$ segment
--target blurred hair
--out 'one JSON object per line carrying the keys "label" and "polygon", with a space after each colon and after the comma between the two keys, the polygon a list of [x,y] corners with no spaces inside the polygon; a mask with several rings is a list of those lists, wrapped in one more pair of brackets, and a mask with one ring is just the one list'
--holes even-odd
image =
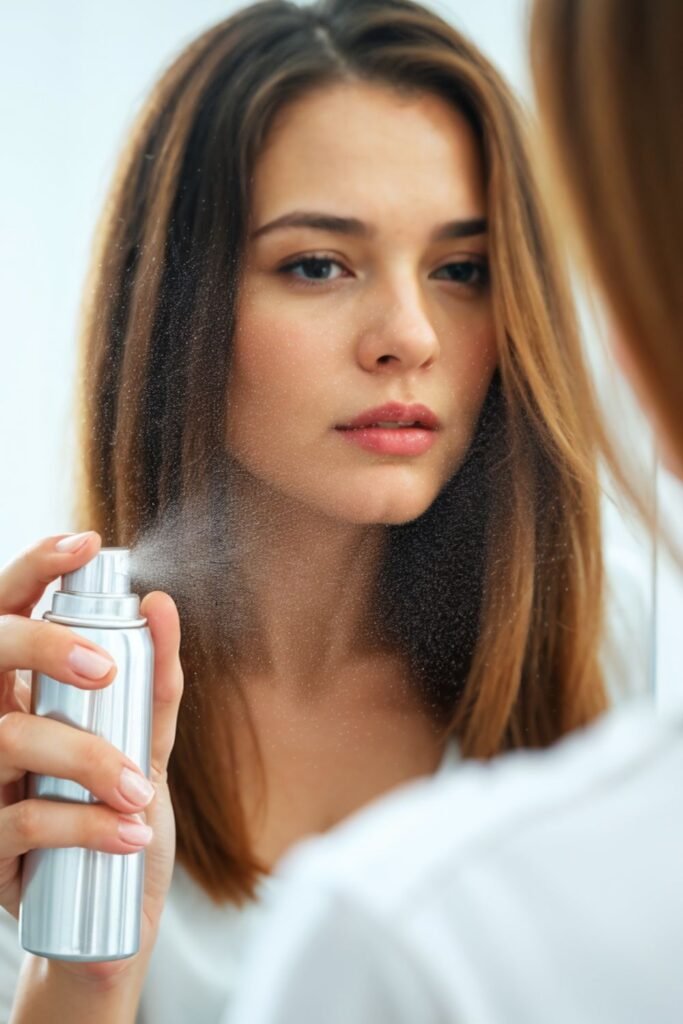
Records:
{"label": "blurred hair", "polygon": [[533,10],[531,45],[533,76],[557,190],[578,228],[579,248],[611,308],[622,345],[679,465],[683,467],[683,200],[683,4],[678,0],[536,0]]}
{"label": "blurred hair", "polygon": [[[389,529],[388,555],[379,580],[386,638],[404,651],[432,713],[470,757],[489,757],[506,748],[545,745],[595,717],[606,705],[597,652],[601,635],[603,582],[595,441],[596,407],[580,349],[567,282],[534,184],[520,111],[501,77],[468,40],[434,14],[407,0],[322,0],[308,7],[270,0],[245,9],[203,34],[177,58],[146,102],[120,166],[102,223],[85,323],[82,353],[82,523],[101,532],[106,544],[133,544],[171,510],[207,491],[219,512],[230,497],[223,471],[232,333],[249,212],[249,187],[255,162],[277,112],[308,93],[349,79],[439,95],[466,115],[481,146],[486,174],[493,304],[500,360],[468,458],[431,509],[415,522]],[[178,858],[213,897],[239,899],[253,893],[260,870],[250,848],[234,766],[234,716],[224,713],[226,687],[239,693],[239,673],[216,641],[215,616],[176,594],[180,604],[186,688],[169,772],[177,819]]]}

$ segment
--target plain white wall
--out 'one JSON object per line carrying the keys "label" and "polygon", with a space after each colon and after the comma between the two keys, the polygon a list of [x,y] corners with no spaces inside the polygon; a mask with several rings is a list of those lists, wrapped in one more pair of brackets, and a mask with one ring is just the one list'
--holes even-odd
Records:
{"label": "plain white wall", "polygon": [[[0,119],[3,157],[0,166],[0,369],[2,385],[0,408],[0,565],[38,537],[70,528],[70,424],[77,315],[93,231],[116,155],[133,116],[161,68],[198,32],[242,5],[222,0],[120,0],[114,5],[85,0],[5,0],[0,9]],[[616,584],[612,612],[626,616],[615,633],[624,672],[645,679],[653,655],[653,566],[648,538],[606,503],[608,557]],[[526,53],[526,0],[442,0],[429,5],[467,32],[497,64],[523,97],[530,98]],[[683,607],[680,582],[669,567],[656,625],[662,690],[675,690],[675,624]],[[647,430],[626,399],[626,412],[613,413],[634,442],[647,450]],[[614,388],[608,365],[593,345],[591,352],[606,402],[614,402]],[[588,335],[595,330],[587,319]]]}

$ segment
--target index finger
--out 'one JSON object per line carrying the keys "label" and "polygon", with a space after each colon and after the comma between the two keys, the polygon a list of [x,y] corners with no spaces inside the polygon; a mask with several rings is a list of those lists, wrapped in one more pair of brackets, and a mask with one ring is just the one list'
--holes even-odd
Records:
{"label": "index finger", "polygon": [[178,613],[175,604],[170,596],[157,590],[147,595],[141,604],[141,612],[147,618],[154,645],[154,683],[151,761],[153,771],[159,778],[164,776],[174,743],[179,705],[183,689],[183,674],[179,656],[180,640],[180,626]]}
{"label": "index finger", "polygon": [[101,539],[95,531],[89,531],[81,534],[53,536],[45,539],[20,554],[0,571],[0,614],[30,615],[49,584],[61,576],[78,568],[90,561],[100,551]]}

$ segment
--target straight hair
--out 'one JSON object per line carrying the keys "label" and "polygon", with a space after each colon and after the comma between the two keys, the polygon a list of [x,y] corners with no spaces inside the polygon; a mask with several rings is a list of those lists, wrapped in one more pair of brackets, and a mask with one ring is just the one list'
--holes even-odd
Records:
{"label": "straight hair", "polygon": [[[404,91],[437,95],[466,115],[479,141],[485,169],[498,366],[466,461],[424,517],[389,530],[388,554],[379,579],[385,637],[405,652],[420,690],[445,734],[456,737],[465,757],[486,758],[514,747],[543,747],[602,712],[606,702],[598,655],[603,616],[603,575],[595,436],[596,404],[584,364],[567,279],[537,193],[518,105],[496,70],[455,28],[410,0],[321,0],[306,8],[281,0],[265,0],[214,26],[188,47],[164,74],[141,113],[119,167],[100,229],[84,326],[81,369],[81,523],[100,531],[106,544],[133,545],[173,510],[206,492],[219,509],[230,505],[229,481],[224,472],[231,343],[248,224],[252,171],[277,114],[299,98],[342,82],[369,82]],[[253,896],[262,868],[250,849],[234,766],[234,731],[244,719],[224,697],[241,692],[234,653],[218,645],[213,614],[175,592],[180,609],[185,690],[169,775],[177,823],[177,858],[216,901]],[[210,593],[214,612],[229,589],[225,580]]]}

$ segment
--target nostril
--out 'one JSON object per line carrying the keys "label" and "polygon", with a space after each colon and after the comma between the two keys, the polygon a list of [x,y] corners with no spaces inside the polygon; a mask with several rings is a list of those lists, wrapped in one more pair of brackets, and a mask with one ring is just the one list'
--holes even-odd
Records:
{"label": "nostril", "polygon": [[380,364],[386,364],[395,358],[394,356],[390,355],[383,355],[378,358],[377,362]]}

